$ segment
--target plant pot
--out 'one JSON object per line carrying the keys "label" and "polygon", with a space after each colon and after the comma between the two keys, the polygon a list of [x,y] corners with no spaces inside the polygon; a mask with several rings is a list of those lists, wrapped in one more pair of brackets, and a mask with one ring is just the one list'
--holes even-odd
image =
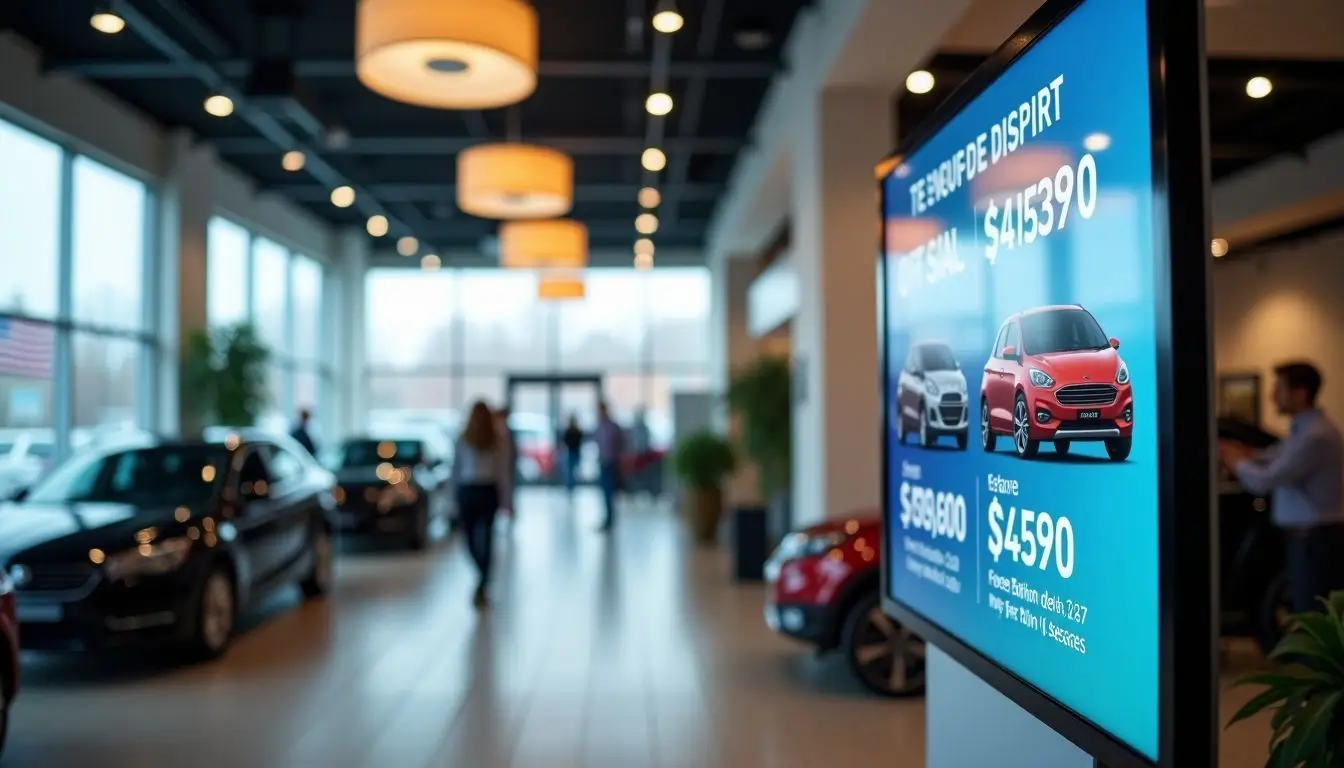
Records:
{"label": "plant pot", "polygon": [[715,541],[723,512],[723,492],[720,487],[712,488],[688,488],[683,491],[683,512],[694,541],[698,544],[710,544]]}

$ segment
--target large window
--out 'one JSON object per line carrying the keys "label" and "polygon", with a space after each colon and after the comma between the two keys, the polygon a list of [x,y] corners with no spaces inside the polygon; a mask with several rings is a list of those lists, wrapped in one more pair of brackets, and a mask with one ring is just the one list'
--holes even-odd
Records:
{"label": "large window", "polygon": [[4,122],[0,124],[0,214],[0,312],[11,312],[32,317],[52,318],[57,314],[59,301],[58,288],[60,240],[60,210],[62,194],[62,153],[59,146]]}
{"label": "large window", "polygon": [[365,332],[366,360],[370,366],[379,369],[416,370],[448,370],[453,363],[454,303],[456,288],[453,272],[445,271],[424,273],[410,270],[378,270],[370,273],[365,285]]}
{"label": "large window", "polygon": [[147,318],[144,301],[144,272],[146,255],[147,205],[148,193],[144,184],[87,158],[77,157],[73,169],[73,261],[71,271],[73,287],[73,316],[76,321],[107,328],[143,329]]}
{"label": "large window", "polygon": [[292,356],[297,362],[312,363],[324,358],[322,351],[323,337],[321,333],[322,321],[322,290],[323,274],[321,266],[312,259],[301,255],[295,255],[291,265],[291,288]]}
{"label": "large window", "polygon": [[286,356],[289,351],[289,322],[287,305],[289,282],[289,252],[281,246],[265,238],[256,238],[253,242],[252,287],[253,320],[260,338],[275,356]]}
{"label": "large window", "polygon": [[457,317],[461,325],[461,356],[463,365],[476,369],[507,369],[518,372],[548,371],[552,361],[552,304],[538,300],[536,274],[516,270],[484,269],[459,271],[456,276],[458,287]]}
{"label": "large window", "polygon": [[558,367],[566,371],[583,372],[638,368],[644,364],[647,324],[638,320],[644,317],[647,305],[648,283],[647,274],[623,270],[592,271],[586,279],[586,295],[584,300],[560,302],[556,305],[558,336]]}
{"label": "large window", "polygon": [[650,352],[655,367],[703,369],[709,365],[708,322],[711,300],[708,276],[704,269],[669,269],[651,274],[648,293]]}
{"label": "large window", "polygon": [[221,217],[214,217],[208,222],[207,233],[207,322],[213,327],[237,324],[247,320],[250,271],[250,234],[245,228]]}

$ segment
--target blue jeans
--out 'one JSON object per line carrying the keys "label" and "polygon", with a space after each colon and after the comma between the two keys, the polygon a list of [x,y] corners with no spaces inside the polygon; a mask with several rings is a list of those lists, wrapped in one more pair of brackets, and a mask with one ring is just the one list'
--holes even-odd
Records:
{"label": "blue jeans", "polygon": [[577,472],[580,462],[580,453],[576,451],[571,451],[566,454],[565,465],[564,469],[565,475],[565,487],[571,495],[575,489],[577,482]]}
{"label": "blue jeans", "polygon": [[615,497],[619,483],[619,464],[614,463],[602,463],[600,471],[600,485],[603,498],[605,514],[603,528],[609,528],[613,526],[615,521]]}

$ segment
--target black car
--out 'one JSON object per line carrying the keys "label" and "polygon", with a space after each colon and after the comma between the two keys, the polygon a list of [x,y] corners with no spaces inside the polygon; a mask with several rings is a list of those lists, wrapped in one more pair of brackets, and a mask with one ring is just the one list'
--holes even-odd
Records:
{"label": "black car", "polygon": [[451,509],[450,469],[445,442],[427,437],[362,436],[348,439],[343,443],[336,471],[337,488],[334,492],[338,507],[338,524],[342,531],[354,534],[374,534],[402,536],[413,550],[427,548],[436,524],[447,520]]}
{"label": "black car", "polygon": [[[1282,636],[1290,609],[1290,595],[1285,572],[1285,543],[1283,533],[1272,522],[1269,499],[1250,492],[1224,467],[1219,467],[1219,519],[1221,622],[1224,636],[1253,637],[1265,652],[1271,650]],[[1218,423],[1218,438],[1234,440],[1260,450],[1277,442],[1278,438],[1254,425],[1233,419],[1221,418]]]}
{"label": "black car", "polygon": [[298,582],[311,599],[327,593],[332,581],[332,477],[291,440],[243,432],[216,442],[149,442],[78,454],[13,502],[0,506],[0,565],[15,584],[21,641],[25,649],[103,648],[151,641],[184,646],[205,658],[223,654],[233,637],[240,611],[273,588]]}

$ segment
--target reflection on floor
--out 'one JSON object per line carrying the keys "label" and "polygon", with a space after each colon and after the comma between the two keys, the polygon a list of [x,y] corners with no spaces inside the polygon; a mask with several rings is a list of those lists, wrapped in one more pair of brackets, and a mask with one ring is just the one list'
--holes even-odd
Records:
{"label": "reflection on floor", "polygon": [[190,668],[165,668],[150,661],[36,656],[25,660],[25,689],[15,709],[5,766],[38,767],[348,767],[609,768],[786,768],[834,765],[920,766],[923,762],[923,707],[875,700],[859,692],[836,659],[819,659],[769,633],[761,619],[761,588],[731,586],[722,553],[692,550],[670,510],[631,504],[611,541],[596,533],[596,499],[581,495],[575,509],[551,492],[524,492],[519,526],[500,533],[500,575],[493,614],[480,620],[468,605],[473,579],[457,541],[421,555],[361,547],[342,558],[338,591],[327,604],[295,607],[297,595],[279,595],[223,661]]}

